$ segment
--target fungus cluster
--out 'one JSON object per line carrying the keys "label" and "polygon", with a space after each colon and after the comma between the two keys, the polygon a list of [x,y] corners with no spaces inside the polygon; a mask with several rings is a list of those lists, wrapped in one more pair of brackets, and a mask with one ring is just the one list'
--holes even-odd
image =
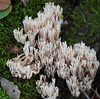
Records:
{"label": "fungus cluster", "polygon": [[58,95],[59,91],[58,87],[55,87],[55,79],[52,78],[52,83],[50,83],[46,82],[46,76],[42,75],[40,77],[40,81],[39,79],[36,83],[38,92],[41,94],[42,98],[49,99],[56,99],[56,98]]}
{"label": "fungus cluster", "polygon": [[73,96],[78,96],[80,95],[79,88],[83,89],[85,92],[85,90],[89,90],[91,88],[91,84],[93,81],[96,74],[97,68],[98,70],[99,62],[97,60],[96,55],[96,51],[95,53],[94,49],[90,49],[90,47],[84,46],[86,45],[82,42],[78,44],[74,44],[73,48],[72,46],[68,47],[66,43],[67,42],[63,43],[60,46],[57,57],[55,64],[55,65],[57,68],[57,72],[58,76],[64,79],[66,79],[66,82],[70,91]]}
{"label": "fungus cluster", "polygon": [[[59,37],[60,30],[61,26],[61,24],[63,21],[61,17],[62,12],[62,8],[58,5],[54,7],[54,3],[46,3],[44,8],[42,9],[45,11],[37,13],[38,17],[34,19],[30,17],[26,16],[24,20],[23,21],[24,29],[16,29],[13,31],[15,39],[19,42],[23,44],[24,44],[23,53],[12,59],[9,59],[6,64],[10,69],[11,72],[14,77],[18,77],[24,79],[30,79],[32,76],[32,74],[38,74],[43,67],[44,69],[45,74],[49,77],[53,77],[54,78],[55,73],[57,72],[58,76],[66,80],[67,85],[72,95],[78,97],[80,94],[79,88],[82,88],[85,92],[85,90],[89,90],[96,74],[99,64],[96,57],[96,52],[88,47],[82,42],[73,46],[67,46],[66,42],[61,42],[61,40]],[[40,80],[37,81],[36,85],[39,92],[43,98],[46,97],[45,99],[51,99],[50,97],[54,97],[52,99],[56,99],[58,95],[58,87],[55,87],[55,81],[56,80],[52,79],[52,83],[50,83],[46,82],[45,77],[46,76],[42,76],[41,75]],[[38,35],[37,41],[36,39],[36,35]]]}

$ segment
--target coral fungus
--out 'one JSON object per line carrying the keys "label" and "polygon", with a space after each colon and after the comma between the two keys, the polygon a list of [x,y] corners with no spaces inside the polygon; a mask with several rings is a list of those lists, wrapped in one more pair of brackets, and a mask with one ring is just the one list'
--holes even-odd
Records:
{"label": "coral fungus", "polygon": [[[73,96],[79,96],[80,94],[79,88],[83,89],[85,92],[85,90],[89,90],[96,74],[99,64],[96,57],[96,52],[88,47],[82,42],[73,46],[67,46],[66,42],[61,42],[61,39],[59,39],[59,34],[61,26],[61,24],[63,21],[61,17],[62,12],[62,8],[58,5],[54,7],[54,3],[46,3],[44,8],[44,11],[38,13],[38,17],[33,20],[31,17],[26,16],[24,21],[23,19],[23,21],[24,29],[19,30],[21,29],[18,28],[18,30],[16,29],[13,31],[15,39],[19,42],[23,44],[24,44],[23,53],[14,58],[7,61],[7,65],[10,69],[11,72],[13,76],[25,79],[26,77],[27,79],[31,78],[33,73],[38,74],[43,67],[44,69],[45,74],[49,77],[54,77],[54,76],[57,71],[58,76],[66,80],[67,85]],[[41,76],[39,81],[37,81],[37,85],[40,90],[39,92],[44,99],[45,95],[47,98],[45,99],[50,99],[49,97],[53,97],[52,99],[55,99],[58,95],[58,89],[55,85],[55,81],[56,80],[52,79],[52,83],[48,83],[44,80],[42,80],[46,77],[42,76]],[[38,39],[36,40],[35,41],[36,35],[38,35]],[[23,34],[23,30],[24,30],[25,34]],[[28,40],[26,39],[28,36]]]}
{"label": "coral fungus", "polygon": [[91,84],[93,81],[96,74],[97,68],[98,70],[99,62],[97,60],[96,55],[96,51],[95,53],[94,49],[90,49],[90,47],[84,46],[86,45],[82,42],[78,44],[74,44],[74,46],[67,47],[67,44],[66,43],[62,43],[60,46],[58,53],[58,56],[56,60],[55,65],[57,68],[57,72],[58,76],[64,79],[66,79],[66,82],[68,86],[70,91],[71,91],[72,95],[77,96],[79,96],[80,92],[79,93],[79,88],[84,89],[82,90],[87,90],[91,88]]}
{"label": "coral fungus", "polygon": [[56,99],[56,98],[58,95],[59,90],[58,87],[55,87],[55,79],[52,78],[52,83],[50,83],[46,82],[46,76],[42,75],[40,77],[40,81],[39,79],[36,83],[38,92],[41,94],[42,98],[49,99]]}

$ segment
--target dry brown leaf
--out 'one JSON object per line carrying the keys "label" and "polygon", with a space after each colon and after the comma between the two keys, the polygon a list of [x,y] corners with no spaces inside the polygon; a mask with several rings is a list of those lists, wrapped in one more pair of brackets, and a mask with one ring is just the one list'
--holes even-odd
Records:
{"label": "dry brown leaf", "polygon": [[67,27],[68,23],[66,20],[61,24],[61,28],[63,29]]}
{"label": "dry brown leaf", "polygon": [[11,53],[16,54],[23,53],[23,50],[22,49],[17,47],[18,46],[14,46],[14,48],[11,48],[9,52],[8,50],[9,55]]}
{"label": "dry brown leaf", "polygon": [[11,2],[10,0],[0,0],[0,10],[4,10],[8,8],[10,6]]}

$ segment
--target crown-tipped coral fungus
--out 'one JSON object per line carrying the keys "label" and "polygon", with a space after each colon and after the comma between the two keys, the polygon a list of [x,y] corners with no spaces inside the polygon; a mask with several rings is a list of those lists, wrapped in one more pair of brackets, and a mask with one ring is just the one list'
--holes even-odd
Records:
{"label": "crown-tipped coral fungus", "polygon": [[[10,69],[11,72],[13,76],[25,79],[26,77],[27,79],[31,78],[33,73],[38,74],[43,67],[44,69],[45,74],[49,77],[54,77],[54,76],[57,71],[58,76],[66,80],[67,85],[73,96],[79,96],[80,94],[79,88],[82,88],[85,92],[85,90],[89,90],[96,74],[99,64],[96,57],[96,52],[88,47],[82,42],[73,46],[68,47],[66,43],[61,42],[61,39],[59,39],[59,34],[61,26],[61,24],[63,21],[61,17],[62,13],[62,9],[59,5],[55,6],[54,7],[54,3],[46,3],[43,12],[39,12],[37,18],[33,19],[30,17],[26,16],[24,20],[23,21],[24,29],[19,29],[20,28],[14,30],[14,36],[17,41],[23,44],[24,44],[23,53],[14,58],[7,61],[7,65]],[[42,76],[41,76],[39,82],[38,80],[36,84],[40,90],[39,92],[43,98],[46,96],[46,99],[51,99],[51,98],[48,97],[53,97],[52,99],[55,99],[58,95],[58,87],[55,87],[55,81],[56,80],[52,79],[52,83],[47,83],[44,79],[44,81],[42,80],[46,77]],[[35,41],[36,35],[38,35],[38,39],[36,40]],[[23,30],[24,30],[25,34],[23,34]],[[28,36],[28,40],[26,39]]]}

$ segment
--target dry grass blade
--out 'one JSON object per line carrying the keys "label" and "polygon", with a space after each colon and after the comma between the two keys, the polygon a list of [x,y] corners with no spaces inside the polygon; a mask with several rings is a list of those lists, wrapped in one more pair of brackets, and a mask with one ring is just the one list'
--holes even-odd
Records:
{"label": "dry grass blade", "polygon": [[92,87],[91,89],[94,93],[91,99],[100,99],[100,94],[98,92],[98,86],[95,91]]}

